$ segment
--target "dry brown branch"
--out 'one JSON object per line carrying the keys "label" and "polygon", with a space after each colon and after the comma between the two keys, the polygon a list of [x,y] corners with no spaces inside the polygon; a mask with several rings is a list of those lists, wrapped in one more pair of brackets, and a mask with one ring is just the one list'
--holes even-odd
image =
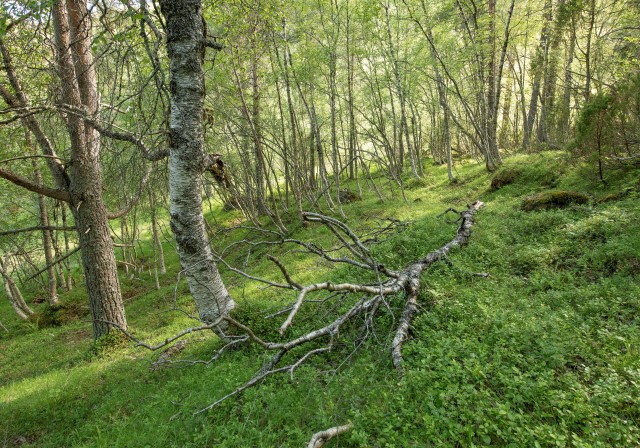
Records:
{"label": "dry brown branch", "polygon": [[290,285],[294,288],[298,290],[302,290],[303,286],[293,280],[292,279],[289,274],[286,268],[279,259],[271,255],[267,255],[267,258],[275,264],[276,264],[289,284]]}
{"label": "dry brown branch", "polygon": [[180,332],[173,336],[165,339],[163,342],[155,345],[151,345],[137,338],[114,322],[101,320],[100,322],[108,324],[118,330],[128,338],[136,343],[136,347],[139,346],[143,347],[151,351],[155,351],[166,346],[183,337],[200,331],[211,330],[215,330],[219,326],[223,318],[219,318],[210,324],[189,328]]}
{"label": "dry brown branch", "polygon": [[48,187],[34,182],[24,177],[7,170],[0,168],[0,177],[5,179],[30,191],[55,199],[67,202],[70,202],[70,195],[68,191]]}
{"label": "dry brown branch", "polygon": [[346,432],[351,430],[354,426],[351,424],[345,424],[347,425],[338,426],[314,433],[307,446],[307,448],[320,448],[325,445],[326,442],[335,437]]}

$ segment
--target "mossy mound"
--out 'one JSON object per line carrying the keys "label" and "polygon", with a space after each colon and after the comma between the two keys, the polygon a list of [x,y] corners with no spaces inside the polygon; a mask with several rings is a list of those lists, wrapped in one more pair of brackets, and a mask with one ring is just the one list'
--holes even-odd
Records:
{"label": "mossy mound", "polygon": [[575,204],[585,204],[589,202],[590,198],[587,194],[570,191],[559,190],[557,191],[550,191],[534,194],[526,197],[523,201],[521,209],[527,211],[542,210],[567,207],[568,205]]}
{"label": "mossy mound", "polygon": [[627,189],[623,191],[606,194],[597,198],[595,201],[596,204],[601,204],[609,202],[617,201],[623,199],[629,195],[632,191],[632,189]]}
{"label": "mossy mound", "polygon": [[501,188],[506,185],[513,183],[519,177],[521,173],[519,170],[512,168],[503,168],[495,173],[491,181],[490,187],[491,191],[495,191]]}
{"label": "mossy mound", "polygon": [[86,303],[86,298],[78,300],[74,298],[72,301],[68,299],[60,302],[55,306],[48,306],[44,308],[39,312],[34,315],[33,320],[37,323],[39,328],[57,327],[69,324],[81,320],[89,315],[89,309]]}

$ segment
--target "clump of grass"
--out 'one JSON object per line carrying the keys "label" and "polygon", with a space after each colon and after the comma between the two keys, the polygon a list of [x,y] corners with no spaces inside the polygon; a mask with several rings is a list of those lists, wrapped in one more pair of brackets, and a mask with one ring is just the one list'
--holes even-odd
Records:
{"label": "clump of grass", "polygon": [[94,341],[89,351],[87,356],[89,360],[97,359],[115,354],[120,350],[128,346],[129,344],[129,340],[122,332],[115,330],[111,330],[106,335],[102,336]]}

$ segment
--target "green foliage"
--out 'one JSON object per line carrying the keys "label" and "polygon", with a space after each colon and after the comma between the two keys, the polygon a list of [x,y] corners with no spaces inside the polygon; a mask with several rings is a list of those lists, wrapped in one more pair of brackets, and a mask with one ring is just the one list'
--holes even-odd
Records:
{"label": "green foliage", "polygon": [[[287,375],[270,379],[206,414],[192,414],[244,383],[264,362],[262,350],[252,345],[231,351],[209,366],[176,364],[155,370],[149,368],[159,355],[123,343],[116,331],[91,346],[90,324],[82,319],[43,329],[18,323],[6,301],[0,301],[0,319],[12,332],[0,338],[0,439],[6,446],[71,447],[172,447],[303,446],[315,430],[349,422],[355,426],[332,446],[525,446],[626,447],[640,444],[639,388],[640,376],[640,285],[640,228],[636,170],[619,171],[609,186],[591,184],[578,168],[563,168],[562,175],[544,174],[558,167],[557,152],[507,159],[506,166],[516,166],[521,175],[511,184],[491,193],[486,187],[490,179],[481,166],[467,164],[459,168],[460,185],[450,186],[444,167],[434,168],[431,181],[406,191],[408,203],[399,200],[380,203],[372,191],[365,191],[362,200],[345,208],[351,226],[360,231],[373,226],[371,218],[391,217],[411,222],[407,228],[370,247],[377,259],[392,268],[400,267],[449,240],[457,227],[441,214],[447,207],[462,209],[468,201],[479,198],[487,204],[478,216],[469,245],[450,254],[451,263],[434,265],[423,277],[419,312],[404,348],[405,376],[399,381],[388,356],[390,319],[385,316],[374,329],[376,336],[360,346],[344,336],[333,352],[313,359],[290,379]],[[172,254],[160,290],[155,290],[152,277],[122,278],[123,288],[132,293],[126,305],[132,333],[154,343],[194,324],[182,313],[171,312],[178,261]],[[292,294],[262,287],[224,272],[238,306],[234,317],[252,326],[261,337],[276,341],[279,318],[263,318],[292,301]],[[628,193],[612,201],[561,209],[543,209],[531,214],[519,209],[523,197],[541,189],[551,176],[559,189],[585,191],[601,197],[623,191]],[[289,266],[291,274],[298,282],[362,280],[361,273],[274,248],[270,251]],[[222,345],[212,333],[192,334],[185,349],[174,360],[209,359]],[[333,240],[325,228],[291,226],[292,236],[327,245]],[[259,253],[248,265],[252,273],[281,281],[280,272]],[[241,229],[217,236],[215,243],[224,246],[237,239],[264,238]],[[178,285],[175,305],[192,314],[187,287]],[[301,309],[301,325],[306,328],[322,309],[309,306]],[[242,265],[247,253],[238,249],[230,255]],[[473,272],[490,272],[490,278],[474,277]]]}
{"label": "green foliage", "polygon": [[618,163],[627,159],[633,159],[638,156],[637,142],[639,137],[640,115],[640,76],[636,74],[627,81],[616,86],[608,93],[601,93],[594,96],[584,105],[576,121],[576,136],[570,147],[573,154],[586,160],[591,164],[597,166],[600,179],[604,180],[603,172],[605,167]]}

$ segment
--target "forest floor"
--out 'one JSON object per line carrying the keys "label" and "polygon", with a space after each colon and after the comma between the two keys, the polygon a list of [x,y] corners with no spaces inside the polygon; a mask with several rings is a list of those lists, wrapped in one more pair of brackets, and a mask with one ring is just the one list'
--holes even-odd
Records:
{"label": "forest floor", "polygon": [[[131,344],[92,343],[83,287],[62,295],[64,308],[54,316],[59,325],[52,326],[44,305],[34,305],[40,315],[34,322],[19,322],[6,300],[0,301],[0,344],[0,447],[243,447],[304,446],[314,432],[350,422],[354,428],[327,445],[344,447],[543,446],[601,447],[640,446],[640,170],[606,170],[607,185],[598,182],[591,167],[572,164],[561,151],[509,157],[499,173],[511,182],[494,191],[489,187],[493,177],[472,161],[457,167],[457,184],[448,183],[445,167],[427,166],[424,180],[406,179],[406,203],[398,193],[382,202],[363,181],[363,200],[343,205],[349,226],[364,234],[392,218],[406,222],[370,246],[372,253],[388,267],[399,268],[453,239],[457,228],[443,212],[451,207],[461,210],[475,200],[483,201],[468,245],[452,252],[449,263],[437,263],[423,275],[418,313],[404,348],[404,376],[400,380],[390,358],[391,319],[383,313],[373,335],[363,343],[345,334],[340,345],[298,369],[292,381],[288,375],[274,376],[206,413],[194,414],[251,378],[264,361],[263,349],[253,346],[233,350],[209,365],[175,362],[179,360],[208,360],[222,345],[214,334],[194,333],[169,365],[153,367],[161,354]],[[137,337],[155,343],[196,324],[174,306],[194,313],[184,281],[175,287],[179,264],[166,234],[167,274],[160,276],[160,291],[149,273],[121,276],[130,331]],[[220,268],[238,307],[234,316],[271,340],[285,316],[263,319],[292,300],[292,295],[263,286]],[[355,269],[336,266],[290,248],[273,247],[268,250],[282,260],[298,283],[360,280]],[[589,203],[534,211],[521,210],[525,196],[560,189],[589,194]],[[234,246],[226,260],[254,274],[282,282],[281,275],[266,258],[264,247],[248,253]],[[327,244],[331,234],[319,226],[302,227],[293,216],[285,221],[293,238]],[[239,214],[214,204],[207,217],[214,230],[241,223]],[[264,238],[248,229],[218,232],[212,242],[218,250],[239,239]],[[145,234],[139,253],[152,260],[150,236]],[[298,326],[310,328],[320,311],[307,312]],[[490,273],[488,278],[473,276],[474,271]]]}

